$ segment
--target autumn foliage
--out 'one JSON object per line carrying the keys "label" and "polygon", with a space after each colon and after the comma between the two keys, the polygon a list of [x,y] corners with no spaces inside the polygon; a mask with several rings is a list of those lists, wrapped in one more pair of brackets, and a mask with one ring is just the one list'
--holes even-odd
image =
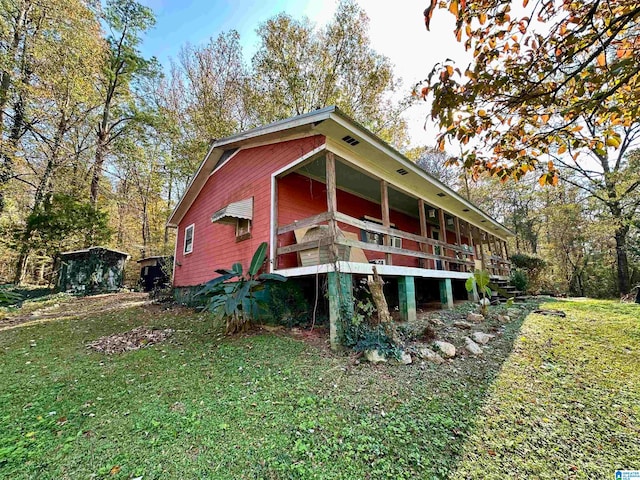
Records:
{"label": "autumn foliage", "polygon": [[[639,36],[640,4],[634,0],[547,1],[451,0],[439,4],[456,17],[455,37],[473,54],[473,62],[464,69],[448,60],[434,67],[424,82],[416,86],[415,95],[432,102],[432,118],[443,128],[438,143],[442,149],[447,141],[463,144],[463,164],[477,173],[486,172],[504,179],[519,178],[531,171],[540,171],[540,184],[555,184],[558,180],[558,158],[568,165],[578,165],[589,156],[604,157],[627,147],[633,136],[629,134],[640,115],[640,40]],[[425,12],[426,25],[438,19],[432,16],[437,3],[433,0]]]}

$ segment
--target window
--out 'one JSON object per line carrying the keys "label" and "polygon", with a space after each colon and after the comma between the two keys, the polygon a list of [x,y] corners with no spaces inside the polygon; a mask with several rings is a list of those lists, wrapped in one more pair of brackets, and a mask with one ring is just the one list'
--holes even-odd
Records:
{"label": "window", "polygon": [[[363,242],[376,244],[380,245],[384,245],[384,234],[376,232],[372,232],[367,230],[361,229],[361,239]],[[390,236],[390,246],[397,248],[402,248],[402,237]],[[362,219],[364,220],[382,225],[383,224],[382,220],[376,218],[370,217],[365,215]],[[391,228],[395,228],[395,224],[391,223]]]}
{"label": "window", "polygon": [[193,251],[194,233],[194,224],[191,224],[185,228],[184,245],[184,254],[188,254],[192,252]]}
{"label": "window", "polygon": [[250,238],[251,224],[251,220],[242,218],[238,218],[236,224],[236,241],[241,241]]}

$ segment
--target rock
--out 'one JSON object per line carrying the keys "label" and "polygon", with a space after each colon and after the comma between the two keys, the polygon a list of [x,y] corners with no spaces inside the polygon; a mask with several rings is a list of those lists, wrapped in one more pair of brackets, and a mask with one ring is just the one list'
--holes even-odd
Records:
{"label": "rock", "polygon": [[472,337],[473,341],[479,344],[485,345],[486,344],[493,338],[496,336],[489,334],[488,334],[481,332],[473,332]]}
{"label": "rock", "polygon": [[507,315],[498,315],[498,317],[497,318],[499,322],[504,323],[509,323],[511,320],[509,316]]}
{"label": "rock", "polygon": [[488,307],[490,304],[491,303],[489,298],[483,297],[485,298],[483,298],[479,300],[479,304],[482,306]]}
{"label": "rock", "polygon": [[412,359],[411,355],[406,352],[403,351],[401,355],[401,357],[399,361],[402,364],[407,365],[412,363]]}
{"label": "rock", "polygon": [[436,317],[432,318],[430,318],[430,322],[435,325],[438,326],[443,326],[444,324],[444,323],[440,318]]}
{"label": "rock", "polygon": [[516,317],[520,314],[520,310],[516,308],[508,308],[507,311],[507,315],[511,317]]}
{"label": "rock", "polygon": [[473,325],[470,323],[463,321],[455,321],[452,325],[460,329],[471,329]]}
{"label": "rock", "polygon": [[435,363],[440,364],[444,363],[444,359],[439,354],[428,348],[424,347],[417,350],[417,355],[421,358]]}
{"label": "rock", "polygon": [[447,358],[451,358],[455,356],[456,352],[455,346],[450,343],[442,341],[435,341],[434,344],[435,348],[441,352],[443,356]]}
{"label": "rock", "polygon": [[483,352],[480,346],[468,337],[464,337],[465,343],[465,349],[470,353],[473,355],[482,355]]}
{"label": "rock", "polygon": [[471,312],[467,314],[467,320],[471,322],[478,323],[483,322],[484,320],[484,315]]}
{"label": "rock", "polygon": [[364,353],[364,358],[368,361],[375,364],[385,362],[387,362],[387,358],[383,355],[379,353],[377,349],[375,350],[366,350]]}

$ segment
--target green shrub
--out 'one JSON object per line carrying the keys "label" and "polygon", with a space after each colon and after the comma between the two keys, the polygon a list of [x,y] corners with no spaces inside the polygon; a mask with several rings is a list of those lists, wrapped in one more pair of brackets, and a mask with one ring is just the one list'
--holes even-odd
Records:
{"label": "green shrub", "polygon": [[269,285],[268,292],[268,315],[270,322],[283,325],[289,328],[297,326],[308,325],[311,321],[312,309],[304,295],[302,289],[298,283],[291,281],[280,283],[273,283]]}
{"label": "green shrub", "polygon": [[519,290],[523,292],[527,292],[529,284],[529,280],[527,274],[521,268],[517,268],[512,271],[510,280],[511,284]]}

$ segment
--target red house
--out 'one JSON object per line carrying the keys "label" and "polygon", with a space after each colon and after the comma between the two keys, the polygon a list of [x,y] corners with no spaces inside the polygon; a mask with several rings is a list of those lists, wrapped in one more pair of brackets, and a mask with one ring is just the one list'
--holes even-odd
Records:
{"label": "red house", "polygon": [[417,296],[436,294],[446,306],[452,306],[455,295],[467,297],[462,284],[475,268],[486,268],[497,278],[509,275],[506,237],[513,235],[508,229],[422,170],[390,146],[333,106],[221,139],[213,144],[168,221],[169,226],[178,228],[173,281],[177,289],[198,286],[215,276],[215,269],[227,268],[237,260],[247,265],[260,242],[269,242],[269,270],[290,277],[328,275],[329,301],[332,341],[337,341],[340,311],[336,298],[350,291],[354,276],[371,274],[374,263],[381,275],[398,284],[398,304],[402,316],[409,320],[415,317]]}

